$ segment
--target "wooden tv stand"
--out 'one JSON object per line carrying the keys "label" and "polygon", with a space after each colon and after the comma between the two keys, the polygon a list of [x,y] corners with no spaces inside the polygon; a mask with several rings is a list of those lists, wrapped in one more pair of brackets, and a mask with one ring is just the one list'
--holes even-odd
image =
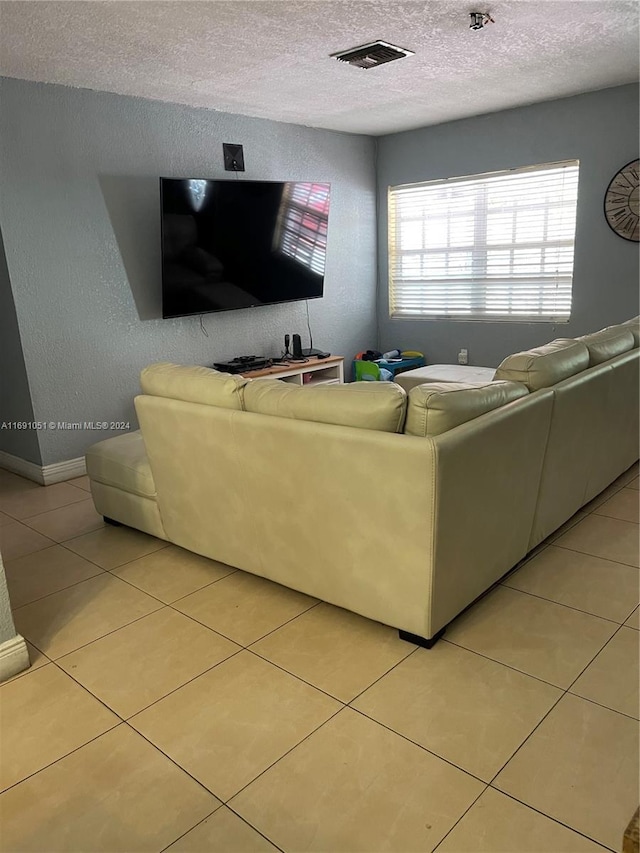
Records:
{"label": "wooden tv stand", "polygon": [[256,370],[243,372],[242,376],[253,379],[262,378],[272,378],[300,385],[319,385],[338,384],[344,382],[344,356],[330,356],[321,360],[316,357],[309,357],[304,361],[293,361]]}

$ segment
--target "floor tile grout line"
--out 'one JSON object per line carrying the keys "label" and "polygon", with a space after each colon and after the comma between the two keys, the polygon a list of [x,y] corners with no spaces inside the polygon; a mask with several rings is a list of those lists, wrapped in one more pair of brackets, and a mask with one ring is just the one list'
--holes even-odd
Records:
{"label": "floor tile grout line", "polygon": [[210,672],[240,654],[245,649],[241,647],[224,658],[208,667],[201,672],[195,675],[179,685],[171,689],[166,693],[154,700],[148,704],[125,717],[122,718],[124,722],[129,722],[139,715],[147,711],[162,701]]}
{"label": "floor tile grout line", "polygon": [[[33,520],[34,518],[68,508],[92,498],[87,494],[79,499],[75,499],[51,508],[38,511],[29,515],[24,515],[16,516],[11,513],[10,509],[5,508],[0,510],[5,514],[14,520],[22,523]],[[0,505],[2,502],[2,496],[0,493]]]}
{"label": "floor tile grout line", "polygon": [[[227,636],[222,634],[209,626],[178,610],[173,608],[169,605],[166,605],[159,602],[162,606],[127,623],[118,627],[113,630],[108,632],[101,636],[96,638],[73,649],[56,658],[51,658],[28,637],[25,638],[42,654],[46,657],[49,662],[56,663],[64,658],[69,656],[98,642],[116,633],[121,630],[130,626],[148,617],[158,613],[163,609],[168,608],[174,610],[174,612],[189,619],[222,639],[233,643],[235,645],[240,647],[230,655],[205,670],[162,696],[153,702],[126,718],[122,718],[123,722],[125,722],[144,710],[146,710],[172,693],[219,665],[232,657],[236,656],[241,651],[249,651],[256,656],[275,666],[285,672],[289,675],[304,683],[320,692],[325,693],[328,697],[345,705],[343,701],[338,699],[325,691],[306,681],[293,673],[291,673],[274,663],[262,657],[241,644]],[[29,672],[30,668],[27,668],[26,670],[16,676],[30,673]],[[92,695],[104,704],[103,700],[89,691]],[[61,666],[58,667],[67,674],[70,674]],[[308,609],[311,609],[318,604],[314,604]],[[118,713],[112,709],[109,708],[114,713]],[[83,685],[82,686],[87,690],[89,689]],[[86,580],[92,580],[90,578]],[[283,623],[284,625],[289,623]]]}
{"label": "floor tile grout line", "polygon": [[371,716],[367,713],[359,709],[348,705],[346,709],[353,711],[371,722],[381,727],[432,756],[479,782],[487,787],[490,783],[475,774],[469,770],[462,767],[454,762],[450,759],[419,743],[407,735],[392,728],[387,724]]}
{"label": "floor tile grout line", "polygon": [[[621,627],[625,627],[630,628],[634,630],[640,630],[640,629],[636,629],[632,626],[626,624],[628,621],[640,607],[640,603],[636,605],[626,618],[621,624]],[[639,581],[640,583],[640,578]]]}
{"label": "floor tile grout line", "polygon": [[[23,608],[29,606],[59,593],[64,592],[89,580],[91,580],[105,573],[103,569],[95,574],[73,582],[61,588],[44,594],[18,605],[12,604],[11,611],[14,613]],[[7,584],[9,591],[9,596],[11,600],[11,584],[8,580]],[[95,564],[90,565],[95,566]]]}
{"label": "floor tile grout line", "polygon": [[488,784],[493,785],[497,778],[505,769],[518,753],[530,739],[552,712],[564,698],[568,691],[564,689],[559,697],[558,696],[551,706],[543,715],[528,734],[494,775]]}
{"label": "floor tile grout line", "polygon": [[[640,525],[640,521],[635,521],[635,519],[621,518],[620,516],[610,515],[597,511],[601,508],[599,507],[591,514],[596,515],[602,518],[609,518],[614,520],[623,521],[632,524]],[[620,494],[625,489],[623,488],[616,494]]]}
{"label": "floor tile grout line", "polygon": [[[86,492],[86,497],[82,499],[74,500],[69,503],[50,509],[39,512],[29,516],[26,516],[21,520],[25,523],[33,520],[45,515],[48,515],[59,511],[68,509],[71,507],[90,501],[93,503],[90,494]],[[85,531],[88,533],[94,531]],[[26,526],[31,527],[27,523]],[[77,534],[81,536],[85,534]],[[71,538],[78,538],[76,537],[68,537]],[[30,528],[38,531],[34,528]]]}
{"label": "floor tile grout line", "polygon": [[[80,580],[41,596],[33,600],[12,608],[12,611],[16,611],[31,604],[72,588],[73,587],[100,576],[102,574],[108,575],[113,579],[121,581],[137,591],[153,599],[164,606],[170,606],[156,596],[138,587],[127,579],[122,578],[115,574],[113,570],[106,569],[101,567],[96,563],[69,549],[66,549],[69,553],[74,554],[100,570],[99,573]],[[62,547],[64,543],[55,543]],[[31,552],[35,554],[40,552]],[[27,557],[32,555],[23,555]],[[217,579],[222,580],[223,578]]]}
{"label": "floor tile grout line", "polygon": [[[3,525],[0,529],[1,530],[16,524],[23,528],[30,533],[47,540],[52,545],[59,544],[44,534],[42,534],[25,524],[21,521],[10,517],[10,522]],[[38,553],[36,552],[51,546],[46,544],[43,548],[36,548],[35,550],[27,552],[16,557],[7,558],[5,554],[6,561],[19,559],[23,556],[28,556],[32,553]]]}
{"label": "floor tile grout line", "polygon": [[152,746],[179,768],[193,779],[209,793],[216,797],[223,805],[228,805],[228,803],[269,770],[326,724],[334,717],[345,709],[345,706],[339,708],[325,720],[317,726],[303,738],[291,747],[283,754],[236,792],[226,799],[207,787],[160,747],[151,740],[145,734],[134,727],[129,720],[123,721],[125,725],[128,725],[131,729],[142,737]]}
{"label": "floor tile grout line", "polygon": [[[624,624],[624,622],[618,622],[617,620],[594,613],[556,600],[528,590],[524,590],[517,587],[510,586],[506,583],[501,585],[507,588],[530,596],[549,603],[558,605],[577,612],[618,625]],[[625,619],[629,618],[630,614]],[[623,564],[615,564],[619,565]]]}
{"label": "floor tile grout line", "polygon": [[511,664],[508,664],[495,658],[490,657],[489,655],[463,645],[459,642],[452,640],[445,635],[442,640],[452,645],[477,655],[483,658],[506,667],[511,670],[527,676],[539,682],[555,688],[564,691],[566,688],[525,671]]}
{"label": "floor tile grout line", "polygon": [[[5,570],[9,564],[35,556],[37,554],[42,554],[43,551],[48,550],[53,547],[64,548],[65,551],[72,554],[77,557],[91,563],[94,567],[96,564],[87,560],[80,555],[64,547],[64,542],[59,542],[51,539],[51,545],[38,549],[17,557],[8,558],[4,557]],[[100,567],[102,571],[107,571]],[[37,533],[39,531],[32,531]]]}
{"label": "floor tile grout line", "polygon": [[[52,540],[57,545],[63,546],[65,542],[75,539],[88,534],[97,532],[99,530],[103,529],[103,526],[98,526],[94,528],[87,530],[82,533],[59,540],[53,539],[51,535],[43,533],[35,528],[28,527],[29,525],[25,525],[32,531]],[[77,554],[77,556],[82,556],[76,552],[72,552]],[[70,548],[65,550],[71,550]]]}
{"label": "floor tile grout line", "polygon": [[[166,698],[213,669],[229,660],[245,650],[242,646],[226,657],[212,665],[166,693],[149,704],[127,716],[124,716],[107,704],[105,700],[92,691],[88,686],[84,684],[77,678],[62,667],[58,662],[64,658],[75,653],[75,650],[55,660],[50,660],[50,662],[58,666],[61,671],[72,679],[93,697],[103,704],[110,712],[118,716],[122,722],[128,722],[138,715],[152,707]],[[89,643],[79,648],[85,648],[93,643]],[[103,638],[99,638],[91,642],[96,642]],[[154,611],[151,615],[160,611]]]}
{"label": "floor tile grout line", "polygon": [[[13,520],[23,523],[36,517],[42,515],[72,506],[87,499],[86,495],[85,497],[75,500],[75,499],[56,507],[40,511],[31,515],[17,517],[11,513],[8,509],[4,508],[1,509],[2,512]],[[89,499],[91,499],[90,493],[86,493]],[[2,496],[0,492],[0,504],[2,501]],[[33,490],[28,490],[26,491],[30,492]],[[25,524],[28,528],[30,526]]]}
{"label": "floor tile grout line", "polygon": [[[178,602],[207,588],[242,570],[230,567],[232,570],[227,574],[212,581],[209,581],[202,586],[195,589],[185,595],[173,600],[170,602],[164,602],[168,606],[172,606]],[[125,580],[125,578],[120,577],[116,572],[138,560],[134,560],[129,563],[124,564],[113,569],[105,570],[114,576],[122,580]],[[149,595],[153,593],[149,593],[141,587],[139,587],[127,578],[126,581],[136,588]],[[153,552],[147,556],[151,556],[157,552]],[[137,558],[139,559],[145,559],[144,558]]]}
{"label": "floor tile grout line", "polygon": [[[5,548],[3,559],[7,562],[12,561],[38,553],[54,545],[60,544],[38,533],[20,522],[15,521],[14,523],[18,524],[26,530],[42,538],[47,539],[47,543],[43,547],[39,547],[29,551],[16,555],[18,556],[7,557]],[[4,529],[10,525],[4,525],[0,530]]]}
{"label": "floor tile grout line", "polygon": [[[99,566],[102,570],[111,572],[137,560],[155,553],[164,549],[173,543],[158,538],[145,533],[122,525],[126,529],[145,536],[157,542],[163,543],[161,546],[124,562],[118,566],[114,566],[109,569]],[[63,542],[55,543],[64,547],[69,551],[96,565],[100,565],[89,557],[79,553],[68,546],[69,543],[102,530],[108,530],[111,526],[105,525],[96,529],[65,540]]]}
{"label": "floor tile grout line", "polygon": [[398,661],[388,670],[378,677],[370,684],[354,696],[346,705],[356,711],[352,703],[358,700],[365,693],[376,685],[380,681],[387,676],[416,653],[421,648],[417,645],[415,648],[410,650],[402,659]]}
{"label": "floor tile grout line", "polygon": [[595,700],[574,692],[573,693],[570,688],[565,693],[574,697],[588,702],[604,709],[620,715],[629,719],[636,723],[640,722],[640,717],[635,717],[622,711],[613,708]]}
{"label": "floor tile grout line", "polygon": [[308,681],[295,673],[291,672],[281,665],[261,655],[249,647],[245,647],[243,650],[250,653],[260,660],[275,667],[282,672],[294,678],[324,695],[329,698],[340,703],[343,707],[347,707],[348,703],[332,694],[326,690]]}
{"label": "floor tile grout line", "polygon": [[[123,725],[127,726],[131,731],[142,738],[155,750],[171,762],[176,767],[190,778],[199,786],[210,795],[214,796],[223,806],[224,800],[208,788],[190,772],[162,749],[154,743],[145,735],[134,727],[128,720],[124,720]],[[217,811],[220,806],[213,811]]]}
{"label": "floor tile grout line", "polygon": [[221,802],[214,810],[191,826],[191,827],[174,839],[160,850],[159,853],[164,853],[174,844],[183,838],[193,830],[202,824],[218,812],[222,808],[224,808],[224,804]]}
{"label": "floor tile grout line", "polygon": [[[613,487],[617,481],[617,480],[605,487],[602,492],[595,496],[587,503],[581,509],[589,514],[593,513],[617,494],[624,488],[626,488],[626,484],[619,484],[614,490]],[[584,509],[589,503],[593,503],[595,501],[599,502],[589,510]],[[603,492],[612,489],[606,498],[601,499]]]}
{"label": "floor tile grout line", "polygon": [[[307,608],[289,619],[277,627],[272,629],[262,636],[253,641],[246,646],[247,649],[271,636],[284,627],[296,621],[325,602],[319,599],[318,599]],[[271,583],[276,583],[278,582],[271,581]],[[301,595],[305,595],[304,593],[300,593]]]}
{"label": "floor tile grout line", "polygon": [[552,543],[556,546],[572,552],[601,559],[604,559],[617,564],[633,568],[640,570],[640,567],[634,565],[630,563],[626,563],[620,560],[614,560],[609,557],[605,557],[601,555],[597,554],[593,554],[585,551],[580,551],[574,548],[569,548],[564,545],[560,545],[556,542]]}
{"label": "floor tile grout line", "polygon": [[483,789],[473,801],[458,818],[436,845],[430,853],[436,853],[436,852],[440,846],[455,828],[463,819],[467,814],[476,804],[485,793],[489,786],[486,782]]}
{"label": "floor tile grout line", "polygon": [[347,706],[341,703],[342,707],[339,708],[326,719],[290,748],[252,779],[226,800],[223,801],[225,805],[235,811],[229,804],[245,790],[262,776],[278,764],[288,755],[296,749],[313,735],[326,725],[339,714],[346,710]]}
{"label": "floor tile grout line", "polygon": [[[272,665],[279,670],[301,682],[331,699],[338,702],[344,707],[348,707],[348,703],[310,682],[298,675],[293,673],[276,663],[260,655],[249,647],[242,646],[230,638],[223,635],[208,626],[193,619],[180,611],[175,611],[180,615],[185,616],[215,634],[223,639],[233,643],[240,647],[229,655],[191,678],[183,683],[172,689],[162,696],[127,717],[121,717],[123,722],[127,722],[142,712],[147,710],[187,685],[234,657],[244,651],[248,652],[268,664]],[[51,660],[52,663],[57,663],[58,660],[62,660],[63,658],[75,653],[79,649],[76,649],[61,657],[55,660]],[[81,686],[104,704],[104,700],[101,699],[88,688],[84,685]],[[104,638],[100,637],[90,643],[84,645],[78,648],[86,648],[96,642],[98,642]],[[410,651],[408,655],[401,660],[405,660],[417,650],[417,648]],[[119,714],[114,709],[107,705],[106,707],[114,713]],[[70,674],[60,666],[60,669],[67,674]],[[393,668],[403,662],[402,661],[398,661]],[[383,678],[390,670],[379,677]],[[149,616],[160,611],[153,611]],[[110,633],[116,633],[120,628]],[[367,687],[361,692],[364,692],[369,688]],[[137,621],[147,617],[141,617]],[[124,628],[129,626],[126,625],[121,627]],[[315,607],[316,605],[311,606]]]}
{"label": "floor tile grout line", "polygon": [[41,664],[35,669],[34,669],[32,664],[23,670],[6,679],[0,683],[0,692],[6,687],[23,677],[41,669],[54,662],[47,658],[45,662]]}
{"label": "floor tile grout line", "polygon": [[124,578],[120,578],[119,576],[115,575],[110,570],[104,569],[105,574],[109,575],[112,579],[121,581],[126,584],[133,589],[142,594],[147,596],[162,605],[163,607],[168,605],[156,596],[143,590],[142,590]]}
{"label": "floor tile grout line", "polygon": [[[601,653],[618,634],[625,624],[621,624],[618,628],[604,644],[581,671],[566,689],[567,694],[571,689]],[[582,699],[587,697],[578,697]],[[613,711],[615,709],[608,709]],[[592,701],[591,699],[586,701]],[[601,704],[599,703],[594,703],[595,704]]]}
{"label": "floor tile grout line", "polygon": [[29,780],[75,753],[112,731],[127,723],[119,718],[114,724],[104,731],[88,740],[84,743],[74,748],[65,754],[60,756],[32,773],[30,773],[19,780],[13,783],[0,791],[0,796],[4,795],[10,790],[20,785]]}
{"label": "floor tile grout line", "polygon": [[198,620],[192,616],[176,608],[174,608],[170,605],[165,605],[175,613],[188,619],[195,624],[208,630],[218,637],[230,642],[239,647],[240,651],[246,649],[247,647],[217,630],[206,624]]}
{"label": "floor tile grout line", "polygon": [[601,648],[591,659],[576,678],[567,688],[560,688],[563,692],[539,721],[534,728],[495,775],[491,780],[489,784],[493,786],[493,784],[506,767],[516,756],[551,713],[566,696],[570,695],[614,713],[633,719],[624,714],[606,706],[603,706],[589,699],[570,693],[570,689],[577,680],[593,662],[600,653],[623,626],[619,626],[612,636],[604,644]]}
{"label": "floor tile grout line", "polygon": [[[84,648],[110,635],[151,615],[160,611],[166,605],[162,605],[124,624],[117,627],[112,630],[81,645],[62,654],[55,658],[38,646],[30,637],[23,634],[24,638],[54,663],[58,660]],[[91,580],[92,578],[86,579]]]}
{"label": "floor tile grout line", "polygon": [[69,678],[85,692],[89,694],[94,699],[100,703],[106,710],[117,717],[118,721],[117,726],[121,722],[126,722],[126,720],[116,711],[113,708],[109,707],[105,701],[95,694],[87,687],[83,684],[73,675],[62,668],[56,661],[51,661],[58,669],[61,673]]}
{"label": "floor tile grout line", "polygon": [[[197,619],[195,616],[185,613],[172,605],[167,605],[179,613],[186,616],[201,625],[208,628],[216,633],[248,650],[250,646],[264,639],[277,631],[281,628],[297,619],[321,603],[321,601],[317,601],[300,613],[287,620],[277,627],[271,630],[266,634],[252,641],[247,646],[222,633],[218,630],[214,629]],[[224,578],[219,579],[224,581]]]}
{"label": "floor tile grout line", "polygon": [[549,547],[553,543],[548,543],[544,541],[538,544],[510,569],[504,574],[493,584],[492,589],[502,584],[503,586],[505,581],[519,572],[529,563]]}
{"label": "floor tile grout line", "polygon": [[225,803],[224,807],[230,810],[234,815],[240,819],[246,824],[257,832],[271,844],[275,849],[281,853],[285,853],[284,848],[280,847],[278,844],[255,826],[245,817],[240,814],[234,809],[232,807]]}
{"label": "floor tile grout line", "polygon": [[[236,656],[243,651],[247,651],[259,659],[301,682],[331,699],[340,703],[343,707],[347,707],[349,703],[333,695],[317,685],[290,671],[273,661],[259,654],[248,646],[243,646],[230,638],[188,616],[188,615],[176,610],[176,613],[187,618],[210,631],[214,634],[223,639],[233,643],[239,647],[238,649],[227,656],[186,681],[177,686],[142,708],[125,717],[121,715],[96,694],[88,687],[78,680],[65,669],[58,662],[80,650],[85,649],[105,638],[147,617],[159,612],[162,608],[158,609],[137,619],[106,634],[55,659],[47,659],[52,663],[58,665],[59,669],[70,677],[108,708],[111,712],[117,714],[125,723],[142,712],[147,710],[195,680]],[[355,699],[376,683],[393,669],[417,651],[418,647],[410,650],[407,655],[395,664],[373,682],[365,688],[350,701],[355,701]],[[312,609],[318,605],[313,605],[308,609]],[[283,623],[282,627],[289,623]],[[274,629],[273,633],[280,629]],[[299,617],[294,617],[292,621]]]}
{"label": "floor tile grout line", "polygon": [[285,852],[278,846],[261,831],[247,820],[247,819],[240,815],[224,803],[222,802],[215,810],[192,826],[160,851],[160,853],[165,853],[174,844],[206,821],[222,809],[227,809],[231,812],[244,823],[260,835],[280,853]]}
{"label": "floor tile grout line", "polygon": [[488,787],[527,808],[569,830],[601,846],[612,853],[619,853],[615,849],[610,847],[606,844],[588,835],[582,831],[564,822],[558,818],[548,814],[542,811],[538,808],[520,799],[513,794],[496,787],[491,782]]}

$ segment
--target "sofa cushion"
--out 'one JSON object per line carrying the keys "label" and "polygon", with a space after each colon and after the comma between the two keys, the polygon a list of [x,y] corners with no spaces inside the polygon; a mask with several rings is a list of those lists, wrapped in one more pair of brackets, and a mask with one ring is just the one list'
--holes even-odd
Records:
{"label": "sofa cushion", "polygon": [[582,341],[587,347],[589,351],[589,367],[593,366],[609,360],[614,357],[634,348],[634,337],[631,329],[623,326],[612,326],[597,332],[578,337],[576,340]]}
{"label": "sofa cushion", "polygon": [[250,381],[243,377],[229,374],[201,366],[187,366],[168,363],[155,363],[143,369],[140,378],[142,392],[146,394],[230,409],[243,410],[243,388]]}
{"label": "sofa cushion", "polygon": [[551,386],[562,380],[580,372],[589,366],[589,350],[583,342],[570,339],[557,339],[545,345],[511,355],[504,359],[496,371],[494,379],[521,382],[532,391]]}
{"label": "sofa cushion", "polygon": [[91,480],[142,496],[156,499],[156,489],[147,456],[141,432],[135,431],[110,438],[92,445],[86,455],[87,472]]}
{"label": "sofa cushion", "polygon": [[312,387],[267,379],[255,379],[244,388],[244,403],[246,411],[279,417],[390,432],[402,432],[406,410],[406,393],[400,386],[390,382],[363,382],[347,384],[332,384]]}
{"label": "sofa cushion", "polygon": [[625,327],[629,327],[634,337],[635,347],[640,347],[640,316],[624,322],[620,325]]}
{"label": "sofa cushion", "polygon": [[488,412],[529,394],[523,383],[507,381],[493,381],[481,385],[458,382],[432,382],[415,387],[409,392],[406,422],[404,432],[416,436],[438,435]]}

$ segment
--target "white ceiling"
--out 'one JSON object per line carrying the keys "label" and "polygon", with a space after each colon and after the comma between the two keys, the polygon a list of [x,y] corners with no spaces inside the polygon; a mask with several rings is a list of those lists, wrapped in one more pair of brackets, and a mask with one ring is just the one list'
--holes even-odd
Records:
{"label": "white ceiling", "polygon": [[[579,0],[526,0],[450,2],[389,2],[385,0],[199,0],[132,2],[15,0],[0,3],[0,75],[125,94],[330,129],[378,135],[627,83],[638,80],[638,2]],[[331,53],[378,39],[415,51],[416,55],[368,70],[357,69],[328,57]],[[469,11],[489,11],[496,22],[475,33],[469,29]]]}

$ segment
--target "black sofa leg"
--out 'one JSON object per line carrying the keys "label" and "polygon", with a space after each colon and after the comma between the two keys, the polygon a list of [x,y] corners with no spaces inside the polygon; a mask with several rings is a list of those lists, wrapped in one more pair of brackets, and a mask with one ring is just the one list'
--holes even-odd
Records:
{"label": "black sofa leg", "polygon": [[444,626],[432,637],[428,639],[405,631],[399,630],[399,636],[401,639],[427,649],[431,649],[440,638],[444,635],[446,629]]}
{"label": "black sofa leg", "polygon": [[106,516],[102,516],[105,523],[110,525],[117,526],[123,526],[121,522],[117,521]]}

